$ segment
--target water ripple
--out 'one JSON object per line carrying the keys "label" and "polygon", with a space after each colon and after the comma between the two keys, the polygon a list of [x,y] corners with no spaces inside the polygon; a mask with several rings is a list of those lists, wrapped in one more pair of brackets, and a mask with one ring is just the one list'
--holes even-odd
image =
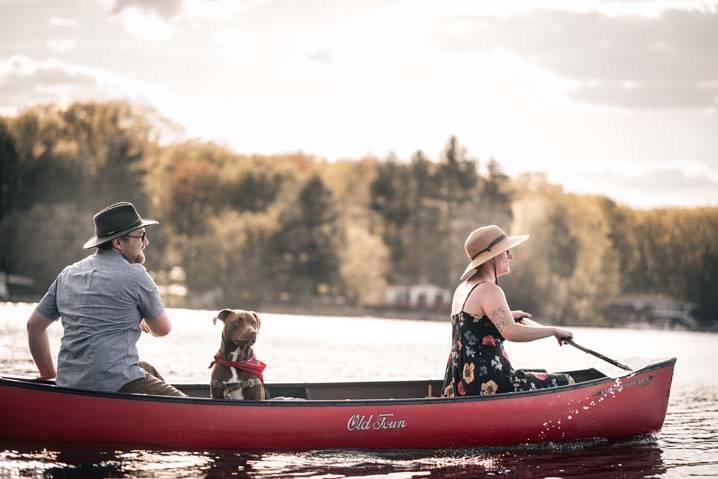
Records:
{"label": "water ripple", "polygon": [[[476,477],[649,478],[717,477],[718,473],[718,387],[713,369],[716,335],[699,335],[695,333],[640,331],[640,341],[628,331],[622,331],[626,344],[641,346],[648,358],[679,354],[674,385],[662,433],[620,442],[601,440],[561,444],[526,445],[508,448],[372,451],[323,450],[296,452],[242,452],[223,450],[177,450],[156,448],[108,447],[91,448],[52,444],[0,442],[0,477],[133,477],[172,478],[180,477],[321,478],[381,477],[402,478],[427,477],[470,478]],[[381,372],[383,380],[398,377],[441,377],[448,344],[439,338],[449,337],[449,325],[439,323],[383,320],[303,318],[269,315],[263,323],[263,336],[257,346],[272,381],[355,379]],[[170,338],[142,338],[139,351],[174,381],[206,381],[207,365],[217,346],[218,329],[212,328],[209,311],[173,310],[174,329]],[[6,375],[35,376],[36,372],[27,347],[25,322],[33,306],[0,304],[0,371]],[[551,359],[567,369],[584,367],[585,355],[563,349],[559,355],[548,341],[534,346],[547,349],[538,354],[523,344],[510,354],[519,367],[530,367],[537,357]],[[609,344],[601,340],[615,335],[609,330],[574,328],[587,344]],[[53,352],[57,353],[61,328],[53,326],[50,335]],[[578,405],[566,415],[580,415],[586,405]],[[682,355],[685,344],[692,344],[689,353]],[[644,351],[653,344],[665,349]],[[176,351],[193,351],[177,357]],[[389,369],[383,367],[388,361],[395,365]]]}

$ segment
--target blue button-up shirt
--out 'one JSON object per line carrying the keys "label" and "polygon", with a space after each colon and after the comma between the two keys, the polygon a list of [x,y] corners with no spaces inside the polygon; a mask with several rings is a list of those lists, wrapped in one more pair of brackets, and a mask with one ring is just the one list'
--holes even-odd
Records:
{"label": "blue button-up shirt", "polygon": [[111,250],[98,250],[94,254],[63,269],[37,307],[37,311],[50,319],[62,318],[64,333],[59,354],[56,384],[60,386],[107,392],[115,392],[131,381],[145,377],[145,371],[138,366],[138,354],[136,344],[141,334],[139,324],[142,318],[154,319],[165,310],[157,287],[143,265],[130,263],[120,254]]}

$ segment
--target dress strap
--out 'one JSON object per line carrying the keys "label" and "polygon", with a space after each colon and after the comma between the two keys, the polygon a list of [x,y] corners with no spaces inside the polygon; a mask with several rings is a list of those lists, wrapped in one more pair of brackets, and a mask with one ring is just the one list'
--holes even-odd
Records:
{"label": "dress strap", "polygon": [[482,284],[486,282],[487,281],[480,281],[474,285],[466,296],[461,308],[460,312],[464,312],[465,305],[471,295],[476,288],[477,287]]}

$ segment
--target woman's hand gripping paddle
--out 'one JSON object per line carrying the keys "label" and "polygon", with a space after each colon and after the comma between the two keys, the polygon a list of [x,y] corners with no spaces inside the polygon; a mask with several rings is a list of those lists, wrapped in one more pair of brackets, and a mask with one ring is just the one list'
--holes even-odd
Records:
{"label": "woman's hand gripping paddle", "polygon": [[[627,371],[633,372],[633,369],[621,363],[602,354],[588,348],[582,346],[576,343],[571,339],[563,339],[562,341],[584,352],[592,355],[617,367]],[[527,317],[524,317],[519,320],[525,323],[523,324],[538,326],[542,326],[541,324]]]}

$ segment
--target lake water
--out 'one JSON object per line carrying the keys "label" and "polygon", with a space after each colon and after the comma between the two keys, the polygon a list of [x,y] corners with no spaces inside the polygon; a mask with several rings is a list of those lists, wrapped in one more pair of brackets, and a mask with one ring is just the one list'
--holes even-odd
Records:
{"label": "lake water", "polygon": [[[661,434],[618,442],[597,441],[559,445],[552,444],[501,448],[373,451],[318,450],[299,452],[241,452],[222,450],[192,450],[77,447],[53,444],[0,442],[0,477],[320,477],[324,478],[367,477],[411,478],[416,477],[562,477],[629,478],[660,477],[673,478],[718,476],[718,360],[718,334],[666,331],[586,328],[572,328],[578,343],[633,365],[643,359],[678,357],[666,421]],[[264,374],[266,382],[347,380],[352,379],[425,379],[442,377],[449,349],[450,325],[446,322],[262,314],[263,322],[255,352],[268,366]],[[156,338],[144,334],[139,344],[141,357],[156,366],[169,382],[208,382],[209,364],[218,347],[221,327],[212,323],[213,311],[169,310],[175,328],[167,338]],[[25,323],[35,305],[0,303],[0,375],[37,376],[27,345]],[[611,374],[611,366],[568,346],[560,347],[551,338],[529,343],[506,343],[514,366],[566,370],[594,367]],[[62,329],[59,324],[50,327],[51,344],[56,359]]]}

